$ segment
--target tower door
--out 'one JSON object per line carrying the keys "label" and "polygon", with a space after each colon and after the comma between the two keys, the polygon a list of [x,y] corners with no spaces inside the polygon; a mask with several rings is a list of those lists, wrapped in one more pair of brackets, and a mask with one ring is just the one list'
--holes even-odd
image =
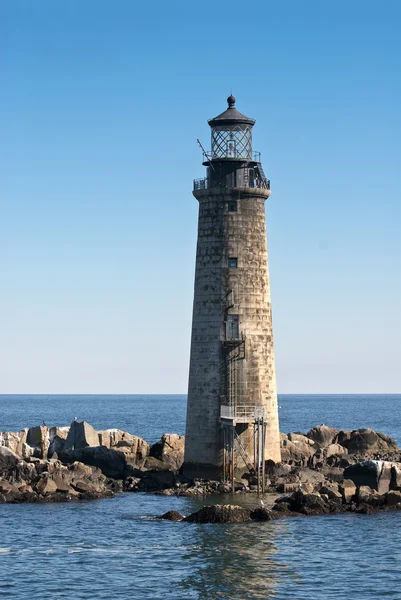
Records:
{"label": "tower door", "polygon": [[226,331],[226,339],[239,339],[240,335],[239,334],[239,315],[229,314],[228,316],[227,314]]}

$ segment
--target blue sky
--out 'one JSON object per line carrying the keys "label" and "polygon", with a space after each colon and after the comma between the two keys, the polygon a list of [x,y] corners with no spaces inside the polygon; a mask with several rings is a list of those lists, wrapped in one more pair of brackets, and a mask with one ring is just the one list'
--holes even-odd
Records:
{"label": "blue sky", "polygon": [[254,150],[261,151],[265,172],[271,178],[272,195],[266,206],[278,384],[281,393],[399,392],[401,387],[401,344],[400,79],[399,72],[401,3],[391,0],[381,3],[367,0],[219,2],[171,2],[4,0],[2,6],[0,123],[2,132],[0,248],[0,393],[185,393],[187,387],[198,202],[191,196],[192,179],[204,175],[197,138],[209,147],[208,119],[223,111],[231,88],[240,111],[255,118]]}

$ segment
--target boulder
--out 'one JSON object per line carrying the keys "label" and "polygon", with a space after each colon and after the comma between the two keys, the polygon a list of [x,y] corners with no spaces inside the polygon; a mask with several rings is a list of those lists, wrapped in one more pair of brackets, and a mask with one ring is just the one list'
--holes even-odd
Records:
{"label": "boulder", "polygon": [[39,494],[44,495],[46,495],[57,492],[57,484],[51,479],[47,476],[43,477],[42,477],[36,485],[36,490]]}
{"label": "boulder", "polygon": [[21,460],[19,456],[9,448],[1,446],[0,449],[0,473],[7,471],[14,468],[19,462]]}
{"label": "boulder", "polygon": [[143,466],[149,454],[149,445],[146,441],[139,437],[118,429],[109,429],[99,432],[99,444],[109,449],[117,450],[126,454],[128,463],[138,466]]}
{"label": "boulder", "polygon": [[381,495],[389,491],[392,474],[392,463],[382,461],[370,460],[348,466],[344,471],[344,477],[353,481],[358,486],[368,486],[373,489],[377,490]]}
{"label": "boulder", "polygon": [[326,447],[333,443],[334,439],[339,432],[338,429],[332,428],[328,426],[323,424],[324,425],[317,426],[308,431],[306,435],[310,439],[317,443],[318,446],[322,448]]}
{"label": "boulder", "polygon": [[140,491],[151,492],[164,490],[174,488],[177,482],[176,473],[172,471],[168,470],[150,470],[143,473],[137,486],[137,490]]}
{"label": "boulder", "polygon": [[178,471],[181,467],[184,461],[184,455],[185,437],[177,434],[163,434],[163,435],[160,441],[152,445],[150,449],[150,456],[159,460],[166,464],[172,470]]}
{"label": "boulder", "polygon": [[326,458],[326,459],[332,456],[342,456],[346,454],[348,454],[348,450],[339,444],[331,443],[333,444],[330,444],[326,447],[321,450],[321,453],[322,457]]}
{"label": "boulder", "polygon": [[302,490],[299,490],[291,496],[289,504],[291,511],[300,512],[306,514],[323,514],[324,512],[328,512],[327,506],[322,498],[318,492],[305,494]]}
{"label": "boulder", "polygon": [[208,505],[193,513],[184,519],[186,522],[195,523],[235,523],[246,522],[250,520],[250,510],[237,505]]}
{"label": "boulder", "polygon": [[85,422],[73,421],[71,425],[65,442],[64,451],[81,449],[89,447],[94,447],[99,446],[99,434],[91,425]]}
{"label": "boulder", "polygon": [[145,469],[154,470],[170,470],[168,465],[160,460],[154,457],[150,456],[148,456],[145,461],[144,466]]}
{"label": "boulder", "polygon": [[163,519],[173,521],[182,521],[185,517],[178,512],[173,510],[171,510],[158,517],[159,519]]}
{"label": "boulder", "polygon": [[284,439],[281,443],[281,458],[282,462],[287,463],[306,463],[310,456],[314,454],[315,451],[314,447],[301,441],[293,441]]}
{"label": "boulder", "polygon": [[356,493],[356,486],[352,480],[348,479],[344,479],[344,480],[339,486],[339,491],[342,495],[343,499],[343,502],[346,504],[350,503],[354,497]]}
{"label": "boulder", "polygon": [[399,463],[397,464],[393,464],[391,468],[391,479],[390,488],[393,489],[401,488],[401,464]]}
{"label": "boulder", "polygon": [[49,430],[47,426],[43,425],[44,426],[37,426],[29,428],[27,435],[26,442],[30,447],[35,449],[35,456],[42,458],[47,458],[48,449],[49,445]]}
{"label": "boulder", "polygon": [[258,507],[252,510],[251,511],[250,516],[251,520],[258,521],[268,521],[272,519],[272,515],[270,511],[265,507]]}
{"label": "boulder", "polygon": [[77,461],[86,465],[99,468],[105,476],[115,479],[123,479],[130,474],[132,468],[127,459],[126,454],[120,451],[109,449],[103,446],[83,448],[71,451],[65,451],[62,455],[63,461],[70,463]]}
{"label": "boulder", "polygon": [[399,491],[391,491],[386,494],[386,504],[389,506],[396,506],[397,504],[401,504],[401,492]]}
{"label": "boulder", "polygon": [[309,438],[305,435],[297,432],[292,432],[287,434],[289,435],[287,436],[286,436],[290,441],[295,442],[301,442],[309,446],[312,446],[312,448],[316,449],[319,447],[317,443],[313,440]]}
{"label": "boulder", "polygon": [[58,455],[64,451],[65,447],[66,440],[68,436],[69,431],[70,427],[60,427],[56,426],[49,429],[49,439],[48,458],[52,457],[55,452]]}
{"label": "boulder", "polygon": [[320,489],[319,491],[320,495],[326,495],[330,501],[331,500],[332,500],[336,502],[341,503],[343,498],[342,494],[339,490],[338,485],[332,484],[334,485],[323,485]]}
{"label": "boulder", "polygon": [[371,455],[381,453],[397,452],[399,449],[394,439],[381,433],[376,432],[368,428],[362,428],[364,429],[353,430],[350,434],[349,439],[345,439],[340,443],[348,449],[349,454],[369,454]]}

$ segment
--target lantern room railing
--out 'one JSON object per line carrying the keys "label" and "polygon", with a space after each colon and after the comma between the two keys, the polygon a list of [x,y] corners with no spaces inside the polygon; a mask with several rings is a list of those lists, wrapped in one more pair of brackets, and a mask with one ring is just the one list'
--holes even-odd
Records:
{"label": "lantern room railing", "polygon": [[246,154],[241,152],[235,148],[233,149],[228,148],[218,153],[213,153],[213,151],[207,151],[203,152],[204,160],[205,161],[224,159],[238,159],[251,160],[254,162],[261,163],[261,152],[251,152],[250,157]]}
{"label": "lantern room railing", "polygon": [[[222,182],[221,187],[231,187],[229,188],[243,187],[258,188],[270,190],[270,180],[265,178],[258,177],[248,181],[246,186],[242,183],[239,185],[226,185],[225,182]],[[193,184],[193,191],[209,189],[210,187],[219,186],[214,182],[210,178],[204,177],[205,178],[194,179]]]}

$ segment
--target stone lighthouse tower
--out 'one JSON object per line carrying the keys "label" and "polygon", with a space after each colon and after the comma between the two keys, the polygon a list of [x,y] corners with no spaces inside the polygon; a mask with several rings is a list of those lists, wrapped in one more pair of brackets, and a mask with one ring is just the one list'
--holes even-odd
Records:
{"label": "stone lighthouse tower", "polygon": [[199,202],[199,214],[187,415],[184,472],[189,476],[234,478],[234,472],[254,469],[255,473],[264,472],[265,459],[280,460],[280,446],[270,291],[269,282],[265,214],[265,201],[270,195],[270,184],[263,171],[260,155],[252,150],[252,131],[255,121],[237,111],[234,96],[229,96],[227,111],[208,121],[211,128],[211,152],[204,152],[204,165],[207,169],[207,177],[195,181],[193,194]]}

